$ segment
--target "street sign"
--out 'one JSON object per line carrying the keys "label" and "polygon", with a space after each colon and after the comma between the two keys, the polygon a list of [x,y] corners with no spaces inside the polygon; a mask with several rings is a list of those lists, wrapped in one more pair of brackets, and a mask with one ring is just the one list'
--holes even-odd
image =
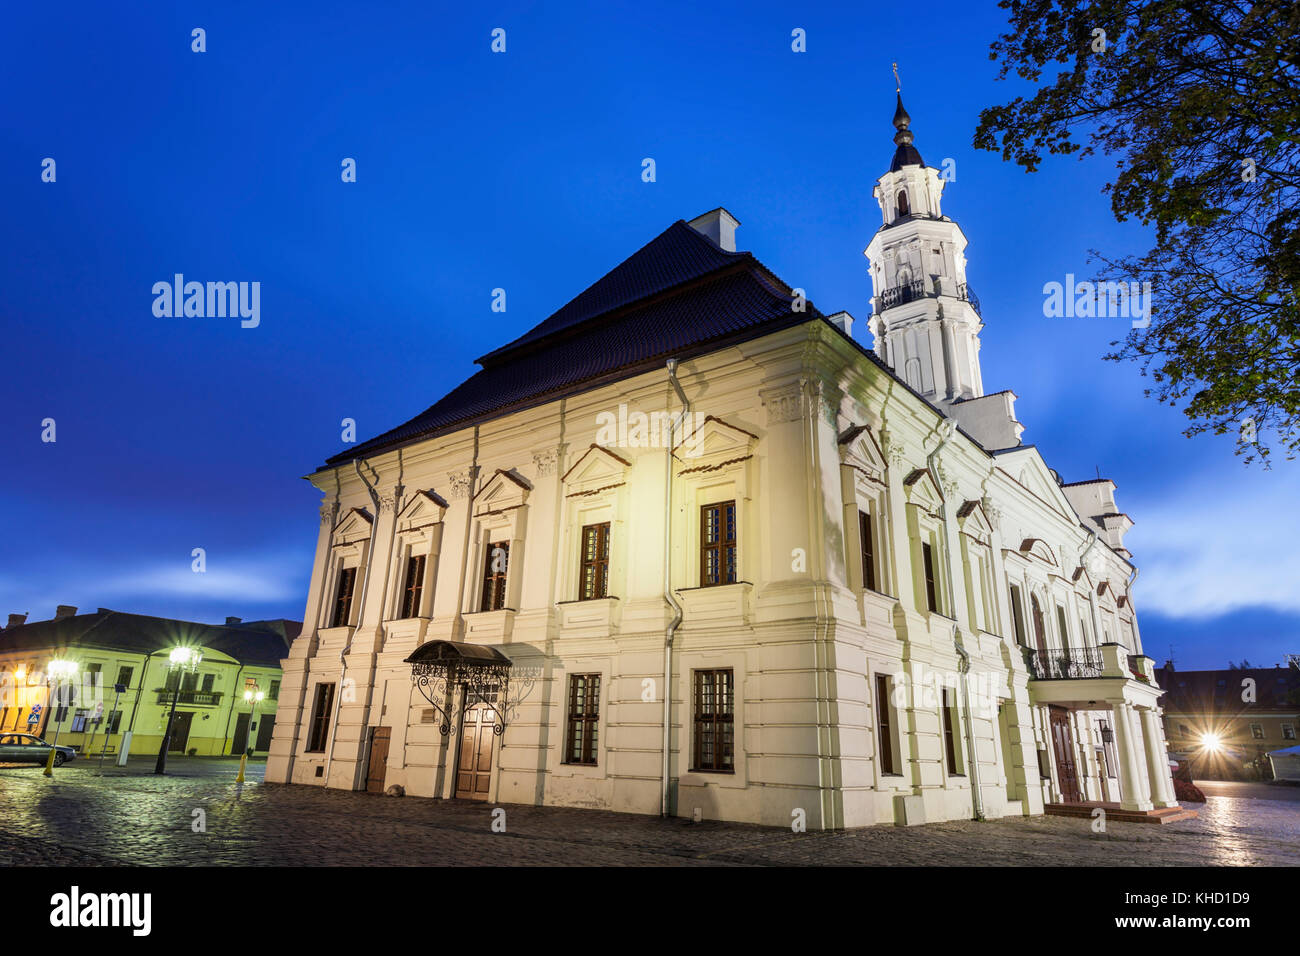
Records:
{"label": "street sign", "polygon": [[34,726],[39,723],[40,717],[40,713],[34,710],[29,716],[27,723],[29,727]]}

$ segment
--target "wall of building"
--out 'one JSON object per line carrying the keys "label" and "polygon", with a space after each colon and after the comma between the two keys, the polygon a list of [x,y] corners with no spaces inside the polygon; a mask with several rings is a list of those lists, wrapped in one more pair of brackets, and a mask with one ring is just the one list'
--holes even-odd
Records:
{"label": "wall of building", "polygon": [[[312,479],[326,494],[303,632],[290,651],[266,779],[347,788],[364,786],[371,727],[392,728],[385,785],[400,784],[412,795],[451,796],[456,758],[412,683],[405,657],[423,642],[440,639],[498,646],[536,679],[499,741],[491,800],[659,812],[663,693],[671,692],[673,807],[678,814],[787,826],[802,811],[810,828],[969,818],[977,780],[985,816],[1038,813],[1054,794],[1039,772],[1038,752],[1051,746],[1013,630],[1008,585],[1042,596],[1051,647],[1091,647],[1125,633],[1141,653],[1131,599],[1123,591],[1130,567],[1104,545],[1094,546],[1032,450],[992,458],[959,433],[945,446],[935,475],[926,461],[943,436],[940,417],[819,321],[682,363],[678,376],[704,422],[697,455],[680,448],[674,468],[672,576],[685,616],[674,643],[672,687],[663,688],[663,644],[670,613],[663,596],[665,449],[601,436],[601,413],[676,409],[664,372],[647,374],[370,459],[365,470],[380,507],[350,466],[318,472]],[[735,774],[693,772],[690,763],[692,670],[731,667],[736,679]],[[601,674],[600,763],[594,768],[561,763],[566,677],[577,672]],[[698,588],[699,507],[731,498],[738,502],[739,584]],[[587,514],[612,523],[610,600],[576,602],[577,534]],[[485,544],[510,539],[508,611],[477,612]],[[427,549],[431,595],[421,617],[397,621],[406,542]],[[972,702],[957,700],[958,773],[946,765],[941,698],[924,688],[946,683],[956,689],[963,664],[958,644],[970,659]],[[890,678],[898,777],[882,772],[874,678]],[[863,587],[855,512],[871,509],[879,522],[878,591]],[[309,753],[312,702],[321,683],[338,685],[327,746]],[[357,566],[357,594],[347,626],[330,626],[340,563]],[[928,610],[920,567],[923,540],[938,556],[940,611]],[[856,444],[840,438],[859,424],[870,428]],[[1087,723],[1076,716],[1076,740],[1086,748]],[[1065,634],[1057,626],[1056,603],[1067,609]]]}

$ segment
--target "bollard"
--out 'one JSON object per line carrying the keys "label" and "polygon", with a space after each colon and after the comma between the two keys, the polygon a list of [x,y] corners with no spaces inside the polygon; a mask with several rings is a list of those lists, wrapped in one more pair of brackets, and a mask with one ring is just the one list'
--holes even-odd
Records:
{"label": "bollard", "polygon": [[53,777],[53,768],[56,751],[53,747],[51,747],[43,773],[45,777]]}
{"label": "bollard", "polygon": [[245,769],[247,757],[245,752],[241,757],[239,769],[236,779],[236,783],[243,783],[245,779]]}

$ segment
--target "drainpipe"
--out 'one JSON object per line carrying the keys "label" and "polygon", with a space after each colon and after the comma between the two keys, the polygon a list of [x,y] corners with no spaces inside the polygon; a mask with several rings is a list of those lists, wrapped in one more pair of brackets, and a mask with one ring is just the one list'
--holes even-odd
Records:
{"label": "drainpipe", "polygon": [[324,770],[324,786],[328,787],[329,775],[345,686],[346,666],[346,655],[350,652],[353,636],[362,623],[373,556],[375,540],[378,532],[379,510],[379,497],[375,488],[361,471],[360,459],[353,459],[355,473],[365,486],[372,501],[375,516],[368,545],[366,562],[357,614],[357,626],[352,629],[345,647],[340,650],[339,658],[340,664],[339,693],[335,695],[335,710],[332,720],[332,730]]}
{"label": "drainpipe", "polygon": [[[1089,587],[1088,599],[1091,621],[1093,629],[1094,645],[1100,648],[1101,636],[1100,620],[1096,602],[1096,595],[1095,588]],[[1080,564],[1086,569],[1086,560],[1091,551],[1099,541],[1099,534],[1093,529],[1085,526],[1085,530],[1091,535],[1090,541],[1080,557]]]}
{"label": "drainpipe", "polygon": [[683,406],[681,413],[669,421],[669,437],[665,466],[665,510],[664,597],[673,610],[672,618],[666,627],[664,651],[662,764],[661,793],[661,817],[669,816],[670,794],[671,701],[672,651],[675,632],[683,618],[682,608],[673,593],[671,585],[672,503],[672,463],[676,432],[691,410],[691,405],[676,376],[678,359],[669,359],[667,363],[668,379]]}
{"label": "drainpipe", "polygon": [[[230,702],[227,719],[223,734],[223,740],[221,752],[224,755],[226,745],[229,741],[229,736],[230,722],[233,717],[236,705],[236,697],[239,687],[239,678],[245,665],[241,663],[238,668],[236,674],[232,692],[229,696]],[[251,735],[252,731],[252,718],[250,712],[250,721],[248,733]]]}
{"label": "drainpipe", "polygon": [[[970,666],[970,658],[960,639],[960,622],[954,622],[952,636],[955,650],[959,658],[960,696],[966,734],[967,761],[970,771],[973,809],[977,820],[985,820],[969,697],[968,677]],[[956,432],[956,422],[946,416],[940,427],[941,440],[927,456],[927,469],[934,471],[940,451],[950,443]],[[946,563],[950,588],[955,591],[957,584],[953,563],[954,557],[950,546],[947,507],[947,500],[941,498],[940,516],[944,526]]]}
{"label": "drainpipe", "polygon": [[[391,580],[392,564],[398,541],[396,530],[396,519],[401,510],[404,487],[402,483],[403,468],[402,461],[402,451],[398,449],[398,482],[394,489],[393,504],[393,526],[382,580],[385,584],[382,593],[380,618],[382,627],[383,613],[382,600],[388,597],[387,587]],[[373,703],[373,694],[378,676],[377,671],[367,683],[363,714],[366,728],[368,727]],[[363,773],[368,766],[372,741],[368,734],[365,740],[366,760],[365,764],[358,763],[357,774]],[[379,515],[378,506],[376,506],[376,523],[372,534],[372,538],[378,535]],[[354,789],[360,781],[354,777]]]}
{"label": "drainpipe", "polygon": [[1142,654],[1140,631],[1138,624],[1136,610],[1132,603],[1132,588],[1137,579],[1140,569],[1134,564],[1133,570],[1126,584],[1126,594],[1129,598],[1130,610],[1133,620],[1132,627],[1134,643],[1133,651],[1135,655]]}

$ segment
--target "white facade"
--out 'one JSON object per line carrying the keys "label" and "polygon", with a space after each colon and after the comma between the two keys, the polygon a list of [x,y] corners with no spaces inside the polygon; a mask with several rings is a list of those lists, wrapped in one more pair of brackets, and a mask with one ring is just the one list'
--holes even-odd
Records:
{"label": "white facade", "polygon": [[[1109,488],[1060,484],[1032,446],[1021,446],[1010,393],[984,396],[978,361],[979,318],[965,293],[965,237],[938,212],[942,185],[935,170],[904,163],[877,186],[886,225],[867,248],[875,284],[874,349],[894,376],[846,333],[847,320],[811,319],[686,358],[674,372],[693,416],[671,455],[659,426],[683,407],[668,368],[638,372],[547,402],[319,470],[310,479],[326,494],[302,634],[289,655],[266,779],[349,789],[400,786],[411,795],[661,813],[717,819],[825,828],[1041,813],[1048,802],[1107,801],[1134,812],[1175,805],[1150,661],[1144,657],[1128,583],[1133,575]],[[455,655],[491,647],[511,664],[506,701],[466,714],[456,683],[441,697],[415,684],[408,658],[419,648]],[[727,524],[734,513],[735,582],[703,585],[712,556],[729,568],[731,551],[704,549],[711,519]],[[734,241],[736,221],[722,209],[690,223],[717,244]],[[603,571],[584,570],[583,552],[608,524]],[[886,291],[918,280],[921,294],[885,305]],[[582,599],[591,574],[605,575],[607,596]],[[730,713],[706,690],[733,685]],[[611,418],[637,422],[641,412],[652,426],[610,429]],[[907,190],[910,218],[897,216],[897,190]]]}

